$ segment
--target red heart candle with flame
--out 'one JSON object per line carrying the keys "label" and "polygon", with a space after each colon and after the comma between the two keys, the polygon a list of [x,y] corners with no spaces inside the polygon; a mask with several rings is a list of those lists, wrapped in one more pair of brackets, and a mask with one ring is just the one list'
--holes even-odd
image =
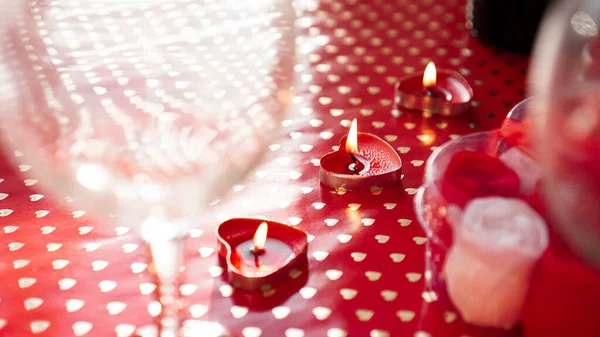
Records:
{"label": "red heart candle with flame", "polygon": [[466,112],[470,109],[470,102],[473,97],[473,90],[465,78],[458,73],[454,71],[442,69],[436,69],[434,63],[430,62],[423,73],[409,76],[399,80],[395,85],[396,102],[400,107],[411,110],[416,110],[448,116],[454,116],[462,114]]}
{"label": "red heart candle with flame", "polygon": [[219,254],[226,264],[228,272],[228,280],[234,287],[252,291],[269,289],[277,283],[299,276],[294,271],[301,269],[307,262],[307,255],[308,238],[306,233],[296,228],[278,222],[247,218],[229,219],[220,225],[217,232],[217,236],[219,243]]}
{"label": "red heart candle with flame", "polygon": [[382,139],[370,133],[357,132],[357,122],[355,118],[352,123],[348,136],[341,138],[340,150],[324,155],[320,161],[320,181],[326,186],[333,189],[358,190],[369,189],[374,186],[385,187],[396,185],[401,182],[402,161],[395,149]]}

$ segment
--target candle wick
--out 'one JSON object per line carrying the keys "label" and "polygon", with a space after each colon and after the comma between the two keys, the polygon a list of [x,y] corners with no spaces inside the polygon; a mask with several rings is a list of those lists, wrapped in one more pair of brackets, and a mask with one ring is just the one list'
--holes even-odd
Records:
{"label": "candle wick", "polygon": [[260,264],[259,256],[263,255],[265,251],[265,249],[254,246],[254,247],[250,249],[250,252],[253,254],[256,267],[258,267],[262,264]]}
{"label": "candle wick", "polygon": [[433,87],[431,86],[429,86],[425,88],[426,90],[426,96],[432,96],[433,94]]}
{"label": "candle wick", "polygon": [[254,254],[254,259],[256,267],[259,267],[260,265],[259,254]]}
{"label": "candle wick", "polygon": [[251,250],[252,254],[258,256],[262,255],[264,252],[265,251],[264,248],[260,248],[256,246],[254,246]]}
{"label": "candle wick", "polygon": [[353,153],[350,152],[349,154],[353,163],[350,166],[349,164],[349,169],[354,172],[356,172],[358,171],[358,167],[357,162],[358,161],[356,157]]}

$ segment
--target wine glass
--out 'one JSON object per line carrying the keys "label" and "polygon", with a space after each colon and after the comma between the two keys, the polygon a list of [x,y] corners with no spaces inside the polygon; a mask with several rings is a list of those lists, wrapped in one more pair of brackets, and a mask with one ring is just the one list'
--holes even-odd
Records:
{"label": "wine glass", "polygon": [[570,246],[589,262],[600,269],[600,172],[600,43],[598,32],[600,21],[600,3],[594,0],[556,1],[543,22],[533,57],[530,88],[534,96],[533,107],[540,160],[545,170],[544,193],[552,221]]}
{"label": "wine glass", "polygon": [[58,197],[68,195],[97,216],[110,216],[118,223],[137,227],[150,249],[156,275],[162,312],[159,321],[160,337],[178,336],[181,326],[178,297],[178,275],[183,262],[183,238],[208,203],[233,185],[256,164],[278,127],[286,106],[290,100],[294,60],[294,10],[288,0],[176,0],[165,2],[142,0],[119,2],[104,0],[53,1],[49,0],[6,0],[0,2],[0,94],[1,130],[5,147],[22,153],[19,163],[29,163],[42,188]]}

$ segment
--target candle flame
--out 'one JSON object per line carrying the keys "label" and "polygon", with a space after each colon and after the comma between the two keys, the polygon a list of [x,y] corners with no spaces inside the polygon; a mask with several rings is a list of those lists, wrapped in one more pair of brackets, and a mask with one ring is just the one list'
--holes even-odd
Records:
{"label": "candle flame", "polygon": [[352,154],[356,152],[358,148],[357,131],[357,118],[352,121],[348,135],[345,146],[346,152]]}
{"label": "candle flame", "polygon": [[266,240],[267,238],[268,226],[267,222],[262,222],[256,231],[253,239],[256,251],[257,250],[263,250],[265,245]]}
{"label": "candle flame", "polygon": [[433,62],[429,62],[424,72],[423,81],[423,86],[426,88],[430,88],[436,85],[436,68],[434,63]]}

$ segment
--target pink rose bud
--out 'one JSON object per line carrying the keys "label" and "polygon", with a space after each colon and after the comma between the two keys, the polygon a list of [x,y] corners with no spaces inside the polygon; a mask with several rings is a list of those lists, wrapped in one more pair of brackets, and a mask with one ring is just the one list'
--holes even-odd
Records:
{"label": "pink rose bud", "polygon": [[542,217],[527,204],[519,199],[490,197],[472,200],[466,207],[460,224],[455,227],[455,237],[453,245],[449,251],[445,265],[445,274],[449,296],[461,314],[464,320],[477,326],[511,329],[520,321],[522,307],[527,294],[534,265],[548,245],[548,234],[546,225]]}

